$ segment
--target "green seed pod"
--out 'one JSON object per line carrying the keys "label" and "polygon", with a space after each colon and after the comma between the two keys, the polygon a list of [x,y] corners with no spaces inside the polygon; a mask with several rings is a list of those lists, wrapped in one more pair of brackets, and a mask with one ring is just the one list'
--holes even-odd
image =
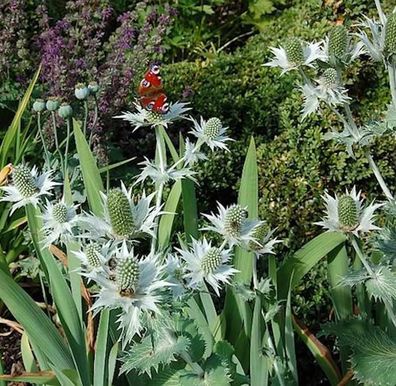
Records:
{"label": "green seed pod", "polygon": [[333,27],[329,35],[329,54],[333,56],[338,59],[342,59],[345,55],[347,50],[348,40],[348,32],[346,28],[342,25],[338,25]]}
{"label": "green seed pod", "polygon": [[57,97],[49,97],[46,103],[46,107],[48,111],[54,111],[58,109],[59,105],[59,101]]}
{"label": "green seed pod", "polygon": [[96,94],[99,90],[99,86],[97,82],[95,81],[91,81],[88,86],[89,92],[92,94]]}
{"label": "green seed pod", "polygon": [[45,109],[46,105],[44,100],[42,99],[36,99],[34,103],[33,104],[33,110],[36,112],[41,112]]}
{"label": "green seed pod", "polygon": [[247,216],[246,210],[239,205],[235,204],[231,206],[231,207],[227,209],[225,216],[224,222],[224,226],[226,233],[234,237],[238,237],[241,230],[241,227],[243,223]]}
{"label": "green seed pod", "polygon": [[222,260],[221,251],[219,248],[211,247],[201,261],[201,267],[205,275],[210,274],[214,272],[221,264]]}
{"label": "green seed pod", "polygon": [[89,266],[95,268],[99,267],[102,265],[100,260],[99,255],[101,251],[100,245],[96,243],[89,243],[85,248],[85,254],[87,258]]}
{"label": "green seed pod", "polygon": [[27,198],[33,196],[38,190],[34,179],[29,168],[23,165],[18,165],[13,169],[12,176],[13,182],[18,191],[23,197]]}
{"label": "green seed pod", "polygon": [[208,120],[204,126],[203,131],[203,133],[207,138],[212,140],[216,138],[219,134],[222,127],[222,123],[220,119],[215,117],[213,117]]}
{"label": "green seed pod", "polygon": [[54,205],[52,210],[53,218],[59,223],[63,223],[67,222],[68,216],[68,211],[66,205],[61,202],[58,203]]}
{"label": "green seed pod", "polygon": [[87,86],[83,83],[78,83],[75,87],[75,95],[77,99],[82,100],[86,99],[89,95],[89,90]]}
{"label": "green seed pod", "polygon": [[355,228],[358,224],[358,217],[357,204],[351,196],[347,195],[344,195],[339,198],[338,205],[338,214],[340,225],[347,230],[351,230]]}
{"label": "green seed pod", "polygon": [[302,46],[300,40],[296,38],[289,38],[285,43],[284,48],[286,52],[287,59],[292,63],[296,65],[300,65],[304,63],[304,54]]}
{"label": "green seed pod", "polygon": [[332,88],[337,85],[337,72],[336,70],[332,68],[329,68],[325,70],[322,75],[323,84],[325,87]]}
{"label": "green seed pod", "polygon": [[67,103],[62,103],[58,110],[58,113],[61,118],[66,119],[72,116],[73,112],[73,110],[71,106]]}
{"label": "green seed pod", "polygon": [[116,272],[116,281],[119,291],[135,291],[136,287],[138,283],[140,274],[139,270],[139,266],[137,262],[134,258],[128,258],[117,261]]}
{"label": "green seed pod", "polygon": [[133,233],[135,229],[133,217],[132,212],[129,201],[126,195],[119,189],[111,189],[108,195],[107,202],[107,207],[110,219],[110,221],[114,234],[118,236],[123,238],[128,237]]}
{"label": "green seed pod", "polygon": [[386,56],[396,55],[396,14],[392,13],[388,18],[386,23],[385,30],[385,44],[384,49]]}

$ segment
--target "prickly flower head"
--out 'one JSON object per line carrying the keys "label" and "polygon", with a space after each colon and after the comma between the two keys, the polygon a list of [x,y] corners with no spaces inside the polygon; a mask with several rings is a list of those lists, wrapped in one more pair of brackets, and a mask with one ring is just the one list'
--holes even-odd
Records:
{"label": "prickly flower head", "polygon": [[19,165],[14,167],[11,174],[12,178],[12,184],[8,186],[1,186],[0,188],[7,194],[1,197],[0,196],[0,201],[6,201],[13,202],[12,211],[13,212],[17,209],[26,205],[31,204],[37,206],[42,196],[51,195],[50,191],[56,184],[50,179],[51,172],[46,172],[42,174],[39,174],[35,166],[32,170],[25,165]]}
{"label": "prickly flower head", "polygon": [[263,222],[260,226],[255,229],[253,233],[253,240],[249,244],[249,249],[254,252],[258,259],[261,255],[268,254],[274,254],[274,246],[279,243],[282,243],[282,240],[279,240],[275,237],[273,237],[275,230],[270,230],[267,224]]}
{"label": "prickly flower head", "polygon": [[385,44],[384,51],[386,56],[389,57],[395,55],[396,55],[396,14],[392,13],[388,18],[385,27]]}
{"label": "prickly flower head", "polygon": [[342,59],[346,53],[348,42],[348,33],[346,28],[343,25],[339,25],[332,28],[329,35],[329,54],[333,56],[338,59]]}
{"label": "prickly flower head", "polygon": [[356,189],[354,186],[350,192],[347,190],[345,195],[332,197],[326,192],[324,198],[326,206],[326,215],[324,219],[316,224],[320,225],[329,231],[339,231],[345,233],[351,233],[358,237],[360,233],[363,233],[379,229],[374,223],[375,215],[375,211],[385,204],[376,204],[372,203],[365,206],[361,197],[361,192],[356,193]]}

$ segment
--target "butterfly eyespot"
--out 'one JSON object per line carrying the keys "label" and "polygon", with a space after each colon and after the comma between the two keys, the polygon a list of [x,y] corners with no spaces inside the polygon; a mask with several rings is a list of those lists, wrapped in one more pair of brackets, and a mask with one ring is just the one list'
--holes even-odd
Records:
{"label": "butterfly eyespot", "polygon": [[167,113],[168,112],[170,107],[168,103],[166,103],[162,106],[161,110],[163,113]]}
{"label": "butterfly eyespot", "polygon": [[150,87],[151,83],[145,79],[144,78],[141,82],[141,86],[146,88]]}
{"label": "butterfly eyespot", "polygon": [[160,67],[157,65],[152,65],[151,68],[151,72],[155,74],[156,75],[158,75],[160,71]]}
{"label": "butterfly eyespot", "polygon": [[146,108],[148,111],[152,111],[154,106],[154,102],[150,102],[146,107]]}

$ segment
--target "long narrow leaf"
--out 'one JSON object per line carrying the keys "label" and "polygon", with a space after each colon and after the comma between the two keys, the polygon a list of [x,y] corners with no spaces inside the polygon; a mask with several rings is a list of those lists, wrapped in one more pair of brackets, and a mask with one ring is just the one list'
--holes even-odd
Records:
{"label": "long narrow leaf", "polygon": [[101,313],[98,331],[97,336],[95,353],[94,370],[94,386],[106,386],[106,367],[107,345],[108,338],[109,316],[109,310],[103,310]]}
{"label": "long narrow leaf", "polygon": [[43,371],[31,373],[27,372],[17,376],[5,375],[0,376],[0,380],[3,380],[15,382],[25,382],[37,384],[42,385],[60,385],[56,378],[54,372],[50,371]]}
{"label": "long narrow leaf", "polygon": [[27,335],[25,331],[22,335],[21,342],[21,351],[24,367],[27,372],[37,372],[38,370],[35,361],[33,353],[29,343],[28,335]]}

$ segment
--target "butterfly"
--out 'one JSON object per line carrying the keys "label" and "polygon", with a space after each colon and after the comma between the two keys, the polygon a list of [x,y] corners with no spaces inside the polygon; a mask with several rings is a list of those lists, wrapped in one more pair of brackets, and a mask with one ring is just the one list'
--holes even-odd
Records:
{"label": "butterfly", "polygon": [[140,103],[142,107],[146,109],[157,113],[164,114],[169,111],[169,103],[167,103],[167,97],[163,89],[163,84],[162,80],[160,76],[160,67],[157,65],[151,65],[149,69],[148,69],[139,85],[138,89],[138,93],[140,97]]}

